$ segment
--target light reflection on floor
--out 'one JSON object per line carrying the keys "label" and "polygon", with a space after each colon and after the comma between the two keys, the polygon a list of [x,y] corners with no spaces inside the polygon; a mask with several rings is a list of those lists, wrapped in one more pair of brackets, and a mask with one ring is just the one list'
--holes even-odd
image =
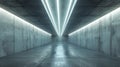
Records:
{"label": "light reflection on floor", "polygon": [[53,63],[52,63],[51,67],[69,67],[66,59],[66,56],[64,47],[62,47],[66,44],[59,43],[56,48],[55,50],[56,52],[53,59]]}
{"label": "light reflection on floor", "polygon": [[120,62],[119,58],[111,58],[107,56],[102,54],[103,53],[99,53],[95,51],[93,51],[88,49],[80,48],[77,46],[67,43],[63,42],[64,43],[56,42],[58,43],[49,44],[51,45],[44,46],[37,48],[27,51],[19,53],[15,55],[5,57],[1,58],[0,59],[0,67],[120,67]]}
{"label": "light reflection on floor", "polygon": [[57,46],[55,51],[56,51],[55,57],[57,58],[64,57],[65,57],[65,53],[63,52],[65,52],[62,44],[60,43],[59,42],[58,46]]}

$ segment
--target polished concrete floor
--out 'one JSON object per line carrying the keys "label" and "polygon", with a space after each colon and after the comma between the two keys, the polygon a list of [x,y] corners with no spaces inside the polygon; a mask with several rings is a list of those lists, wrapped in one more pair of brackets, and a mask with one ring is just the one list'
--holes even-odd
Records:
{"label": "polished concrete floor", "polygon": [[82,48],[80,48],[71,44],[63,42],[56,42],[58,43],[54,43],[44,46],[43,46],[36,48],[30,50],[15,54],[15,55],[8,56],[0,58],[0,67],[120,67],[120,62],[119,58],[112,58],[104,55],[100,53],[97,53],[97,52]]}

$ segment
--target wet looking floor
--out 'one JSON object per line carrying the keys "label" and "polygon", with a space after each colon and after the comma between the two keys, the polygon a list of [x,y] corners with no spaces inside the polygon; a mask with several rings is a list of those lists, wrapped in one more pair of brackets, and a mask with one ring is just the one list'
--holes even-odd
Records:
{"label": "wet looking floor", "polygon": [[59,42],[56,48],[55,47],[55,52],[53,60],[51,67],[69,67],[66,54],[65,53],[64,44],[60,42]]}
{"label": "wet looking floor", "polygon": [[35,48],[30,50],[15,54],[15,55],[8,56],[1,58],[0,59],[0,67],[120,67],[120,62],[119,58],[112,58],[108,56],[101,54],[103,53],[98,53],[98,52],[87,49],[81,48],[77,46],[75,46],[72,44],[67,43],[63,42],[57,42],[55,43],[50,44],[43,46],[39,46],[41,47]]}

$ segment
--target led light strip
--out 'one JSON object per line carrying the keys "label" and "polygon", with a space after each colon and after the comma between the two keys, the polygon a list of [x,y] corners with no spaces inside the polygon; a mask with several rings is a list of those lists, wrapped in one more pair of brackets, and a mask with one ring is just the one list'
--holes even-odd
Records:
{"label": "led light strip", "polygon": [[45,10],[46,10],[49,17],[54,28],[58,36],[58,34],[59,34],[57,26],[55,22],[55,20],[52,13],[51,8],[48,2],[49,1],[43,0],[41,0],[45,8]]}
{"label": "led light strip", "polygon": [[70,0],[69,6],[67,11],[66,15],[63,26],[61,34],[62,36],[68,23],[71,15],[75,6],[75,5],[77,2],[77,0],[72,1],[74,0]]}
{"label": "led light strip", "polygon": [[24,22],[24,24],[27,24],[31,26],[32,27],[33,27],[38,30],[50,36],[51,36],[51,34],[39,28],[28,22],[24,20],[13,14],[4,9],[0,7],[0,14],[1,12],[1,11],[5,13],[6,14],[8,14],[15,17],[16,18]]}
{"label": "led light strip", "polygon": [[58,24],[56,24],[52,11],[50,5],[47,0],[42,0],[42,2],[46,10],[49,17],[54,28],[58,36],[59,36],[59,33]]}
{"label": "led light strip", "polygon": [[60,29],[61,24],[60,23],[60,0],[56,0],[57,7],[57,11],[58,21],[58,26],[57,24],[59,33],[58,35],[60,35],[61,30]]}
{"label": "led light strip", "polygon": [[77,33],[78,32],[79,32],[84,29],[96,23],[99,23],[99,19],[100,20],[107,17],[111,14],[117,13],[118,12],[119,14],[120,10],[120,7],[118,8],[115,10],[114,10],[111,12],[107,14],[96,20],[86,25],[81,28],[80,28],[77,30],[69,34],[69,36],[71,36]]}
{"label": "led light strip", "polygon": [[[46,10],[48,15],[51,20],[51,22],[53,26],[54,27],[56,32],[59,37],[62,37],[63,34],[67,25],[71,15],[73,11],[73,9],[77,1],[78,0],[69,0],[67,1],[69,2],[63,3],[67,5],[66,6],[68,6],[68,7],[65,14],[66,14],[65,17],[64,21],[63,19],[63,24],[61,20],[64,18],[64,14],[62,17],[61,14],[62,16],[61,11],[61,6],[62,6],[60,2],[62,1],[60,0],[52,0],[55,1],[55,3],[51,4],[50,5],[50,0],[42,0],[43,6],[44,4],[45,10]],[[55,4],[56,3],[56,7],[55,7],[57,12],[57,21],[55,21],[55,19],[56,17],[55,17],[51,8],[52,5]],[[68,5],[66,4],[67,3],[68,3]],[[61,28],[61,26],[62,26],[62,27]]]}

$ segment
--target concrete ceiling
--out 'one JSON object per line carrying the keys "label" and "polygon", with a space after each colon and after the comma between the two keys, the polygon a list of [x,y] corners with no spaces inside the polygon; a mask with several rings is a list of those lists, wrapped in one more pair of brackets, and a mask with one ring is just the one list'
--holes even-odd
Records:
{"label": "concrete ceiling", "polygon": [[[71,17],[69,21],[69,23],[67,27],[64,35],[66,35],[75,30],[86,25],[87,24],[104,15],[120,6],[120,0],[78,0],[78,1],[75,7]],[[41,0],[0,0],[0,6],[17,15],[24,19],[41,28],[53,34],[53,35],[57,35],[56,34],[51,23],[50,24],[50,20],[41,2]]]}

